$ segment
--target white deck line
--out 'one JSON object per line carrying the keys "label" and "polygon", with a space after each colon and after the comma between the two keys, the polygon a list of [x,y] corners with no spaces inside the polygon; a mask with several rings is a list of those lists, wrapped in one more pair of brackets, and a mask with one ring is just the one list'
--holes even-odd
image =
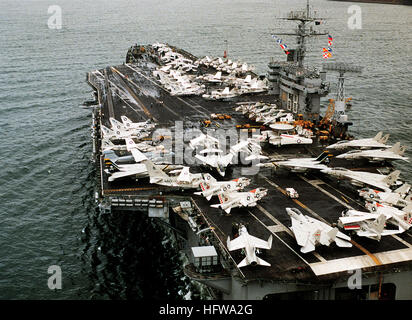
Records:
{"label": "white deck line", "polygon": [[[346,203],[332,194],[325,190],[319,186],[318,187],[319,182],[315,183],[312,181],[299,174],[298,173],[298,177],[310,184],[317,189],[328,196],[344,206],[349,209],[353,209],[351,210],[355,209],[352,207],[347,203]],[[316,180],[319,181],[321,180]]]}
{"label": "white deck line", "polygon": [[[310,264],[309,265],[317,276],[357,269],[376,266],[372,259],[367,255],[360,255],[362,256],[357,256],[338,259],[331,260],[324,262],[318,262]],[[402,249],[389,251],[378,253],[374,253],[374,257],[375,256],[381,261],[382,265],[412,260],[412,248]]]}

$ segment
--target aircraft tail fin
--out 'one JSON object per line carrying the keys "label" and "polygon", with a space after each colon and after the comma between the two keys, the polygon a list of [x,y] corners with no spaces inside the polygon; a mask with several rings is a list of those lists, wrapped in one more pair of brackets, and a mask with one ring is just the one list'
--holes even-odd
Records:
{"label": "aircraft tail fin", "polygon": [[411,187],[412,186],[407,183],[404,183],[404,184],[395,190],[394,189],[394,193],[402,194],[406,194],[410,191]]}
{"label": "aircraft tail fin", "polygon": [[125,130],[125,126],[119,121],[112,117],[110,117],[109,120],[112,126],[112,129],[115,130]]}
{"label": "aircraft tail fin", "polygon": [[406,150],[406,146],[401,146],[400,142],[397,142],[396,144],[391,147],[391,148],[387,150],[390,151],[391,151],[396,154],[400,156],[403,156]]}
{"label": "aircraft tail fin", "polygon": [[383,182],[389,185],[393,185],[398,179],[400,175],[400,171],[399,170],[395,170],[395,171],[388,175],[384,178]]}
{"label": "aircraft tail fin", "polygon": [[133,140],[134,139],[129,138],[125,138],[126,145],[127,151],[131,151],[133,149],[137,149],[137,145],[136,144]]}
{"label": "aircraft tail fin", "polygon": [[271,264],[260,258],[256,257],[256,261],[258,265],[267,266],[271,266]]}
{"label": "aircraft tail fin", "polygon": [[388,141],[390,134],[387,134],[384,136],[379,140],[377,141],[383,144],[386,144],[387,140]]}
{"label": "aircraft tail fin", "polygon": [[321,153],[316,159],[316,161],[318,161],[322,163],[323,162],[331,156],[329,153],[330,152],[325,151]]}
{"label": "aircraft tail fin", "polygon": [[144,162],[146,166],[148,173],[150,177],[150,180],[155,180],[159,178],[169,178],[169,176],[163,171],[156,167],[154,163],[153,162],[149,160],[145,160]]}
{"label": "aircraft tail fin", "polygon": [[[226,206],[228,207],[223,206],[223,203],[218,203],[220,204],[214,204],[209,207],[218,208],[219,208],[219,207],[224,210],[227,214],[229,214],[231,210],[231,206]],[[220,197],[219,198],[220,200]]]}
{"label": "aircraft tail fin", "polygon": [[122,121],[125,126],[129,126],[132,122],[127,116],[123,115],[122,114],[121,119]]}
{"label": "aircraft tail fin", "polygon": [[138,163],[148,159],[144,154],[137,149],[132,149],[131,152],[136,163]]}
{"label": "aircraft tail fin", "polygon": [[115,153],[113,150],[107,150],[103,152],[104,156],[104,163],[109,162],[114,165],[119,158]]}
{"label": "aircraft tail fin", "polygon": [[338,229],[336,228],[334,228],[327,233],[327,234],[332,242],[333,241],[334,241],[338,232]]}
{"label": "aircraft tail fin", "polygon": [[406,150],[406,146],[401,146],[399,149],[398,155],[403,156]]}
{"label": "aircraft tail fin", "polygon": [[236,266],[239,268],[247,266],[248,264],[247,258],[246,257]]}
{"label": "aircraft tail fin", "polygon": [[401,210],[407,213],[412,213],[412,203],[410,204],[409,204],[405,207]]}
{"label": "aircraft tail fin", "polygon": [[374,140],[379,142],[382,138],[383,137],[383,133],[381,130],[380,133],[379,131],[373,139],[374,139]]}
{"label": "aircraft tail fin", "polygon": [[375,221],[373,224],[373,228],[375,232],[379,235],[382,233],[385,226],[386,220],[386,218],[384,214],[381,214]]}
{"label": "aircraft tail fin", "polygon": [[400,150],[400,142],[397,142],[397,143],[392,146],[392,147],[387,150],[390,151],[396,154],[399,154]]}
{"label": "aircraft tail fin", "polygon": [[101,125],[101,127],[102,135],[104,136],[113,134],[113,130],[103,125]]}

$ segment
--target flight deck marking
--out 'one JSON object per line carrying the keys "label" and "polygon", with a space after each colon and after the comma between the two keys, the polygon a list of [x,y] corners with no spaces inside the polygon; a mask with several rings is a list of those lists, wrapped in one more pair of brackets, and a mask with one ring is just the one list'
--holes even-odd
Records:
{"label": "flight deck marking", "polygon": [[114,117],[114,111],[112,97],[111,92],[110,85],[108,82],[108,78],[107,69],[104,69],[104,80],[105,84],[104,86],[106,93],[106,99],[108,106],[109,117]]}
{"label": "flight deck marking", "polygon": [[[292,200],[301,207],[316,217],[320,220],[328,224],[329,226],[329,224],[325,219],[318,215],[318,214],[298,200],[296,199],[290,199]],[[270,184],[275,187],[275,188],[286,196],[287,196],[287,192],[282,188],[279,186],[274,182],[270,180],[266,177],[261,174],[258,175],[263,178]]]}
{"label": "flight deck marking", "polygon": [[[160,85],[156,83],[156,82],[149,78],[145,75],[140,72],[136,69],[132,68],[129,64],[125,64],[125,66],[126,66],[135,72],[139,74],[157,86],[165,91],[169,94],[170,94],[170,92]],[[177,96],[173,96],[177,99],[184,103],[196,112],[200,113],[207,117],[209,117],[209,115],[201,111],[196,109],[190,104],[179,97]],[[131,81],[130,79],[129,81]]]}
{"label": "flight deck marking", "polygon": [[392,235],[393,239],[394,238],[406,246],[410,248],[412,248],[412,244],[411,244],[406,241],[402,239],[397,235]]}
{"label": "flight deck marking", "polygon": [[[155,119],[151,114],[149,111],[142,102],[136,95],[132,89],[128,86],[126,82],[125,83],[126,89],[132,96],[140,105],[139,106],[149,118]],[[119,74],[123,81],[123,78],[127,79],[129,82],[134,83],[114,67],[112,67],[110,68],[118,74]]]}
{"label": "flight deck marking", "polygon": [[293,234],[291,230],[285,226],[278,220],[272,215],[264,208],[261,205],[257,204],[256,207],[262,212],[270,219],[278,225],[282,227],[284,229],[281,231],[284,231],[288,233],[293,236]]}
{"label": "flight deck marking", "polygon": [[319,184],[313,184],[310,180],[299,174],[297,176],[303,180],[310,184],[317,189],[328,196],[344,206],[349,209],[355,209],[349,205],[333,195],[327,191],[322,188],[317,185]]}
{"label": "flight deck marking", "polygon": [[305,263],[309,266],[310,266],[310,263],[305,259],[297,252],[291,247],[275,233],[273,232],[261,221],[249,210],[248,211],[250,215],[251,215],[260,223],[272,234],[279,240],[296,255]]}
{"label": "flight deck marking", "polygon": [[[138,111],[125,100],[125,98],[121,97],[118,93],[114,91],[113,93],[117,96],[126,104],[138,115],[141,116],[141,112],[140,114],[139,111],[143,111],[141,109]],[[126,92],[121,88],[120,88],[110,80],[108,80],[110,84],[119,90],[123,92]],[[137,104],[136,106],[138,106]]]}
{"label": "flight deck marking", "polygon": [[[166,106],[167,105],[163,103],[162,106],[168,110],[175,115],[175,116],[180,117],[180,115],[176,113],[170,108]],[[134,82],[127,78],[128,81],[132,84],[138,89],[139,89],[138,85],[134,83]],[[152,97],[150,98],[153,98],[158,104],[162,103],[162,101],[157,99],[158,98]],[[142,103],[141,101],[140,103]]]}

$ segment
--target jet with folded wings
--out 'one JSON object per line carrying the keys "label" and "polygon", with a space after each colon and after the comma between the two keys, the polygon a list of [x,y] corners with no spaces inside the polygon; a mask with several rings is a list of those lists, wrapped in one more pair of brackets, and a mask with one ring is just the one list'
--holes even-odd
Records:
{"label": "jet with folded wings", "polygon": [[334,241],[338,247],[352,247],[351,240],[348,236],[338,231],[338,228],[333,228],[324,222],[302,214],[297,208],[286,208],[287,213],[291,217],[292,225],[290,228],[294,234],[297,242],[301,247],[301,253],[307,253],[315,250],[316,245],[324,245],[328,246]]}
{"label": "jet with folded wings", "polygon": [[242,223],[239,227],[239,236],[233,240],[230,240],[230,237],[228,237],[227,242],[227,247],[229,251],[244,249],[245,257],[237,266],[239,268],[244,267],[250,265],[254,266],[257,265],[267,266],[271,266],[271,264],[256,256],[257,249],[265,249],[270,250],[272,245],[273,237],[274,236],[270,235],[267,241],[262,240],[249,234],[247,229]]}

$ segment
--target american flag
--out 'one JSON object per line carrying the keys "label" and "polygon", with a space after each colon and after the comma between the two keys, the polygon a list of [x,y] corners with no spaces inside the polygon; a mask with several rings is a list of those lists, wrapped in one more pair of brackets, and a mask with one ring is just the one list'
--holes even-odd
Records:
{"label": "american flag", "polygon": [[333,42],[333,39],[331,35],[328,35],[328,45],[331,46],[332,46]]}

